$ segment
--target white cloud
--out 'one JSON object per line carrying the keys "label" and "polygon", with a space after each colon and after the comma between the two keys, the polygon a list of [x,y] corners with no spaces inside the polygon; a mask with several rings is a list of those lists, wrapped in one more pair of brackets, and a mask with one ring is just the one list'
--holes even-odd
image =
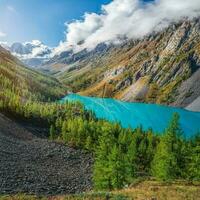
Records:
{"label": "white cloud", "polygon": [[6,37],[6,33],[5,33],[1,31],[0,32],[0,37]]}
{"label": "white cloud", "polygon": [[87,13],[84,15],[82,20],[77,20],[71,23],[66,24],[67,28],[66,35],[66,41],[60,43],[60,44],[55,50],[55,54],[64,51],[62,50],[67,50],[73,47],[74,51],[78,51],[85,48],[90,49],[95,47],[98,43],[105,42],[114,42],[118,40],[118,38],[125,36],[130,39],[137,39],[142,37],[154,31],[158,31],[164,28],[169,25],[169,23],[177,21],[185,17],[193,18],[200,15],[200,0],[155,0],[154,2],[144,3],[140,0],[113,0],[110,4],[102,6],[102,10],[101,14],[92,13],[90,14]]}

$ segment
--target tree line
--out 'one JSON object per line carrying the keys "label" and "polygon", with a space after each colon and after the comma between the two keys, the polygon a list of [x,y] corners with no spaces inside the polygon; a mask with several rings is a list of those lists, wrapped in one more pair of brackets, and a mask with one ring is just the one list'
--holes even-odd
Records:
{"label": "tree line", "polygon": [[97,189],[113,189],[123,187],[139,177],[154,177],[162,181],[168,181],[177,179],[200,180],[200,135],[198,134],[191,139],[185,138],[179,123],[179,115],[175,113],[165,131],[161,134],[155,134],[151,129],[144,131],[141,126],[133,130],[129,128],[127,129],[121,127],[120,124],[115,123],[115,124],[102,120],[97,120],[92,118],[88,119],[83,119],[79,117],[73,119],[61,121],[61,118],[57,118],[54,125],[51,125],[50,134],[50,138],[60,140],[71,146],[83,148],[88,151],[93,152],[95,158],[93,176],[94,184]]}

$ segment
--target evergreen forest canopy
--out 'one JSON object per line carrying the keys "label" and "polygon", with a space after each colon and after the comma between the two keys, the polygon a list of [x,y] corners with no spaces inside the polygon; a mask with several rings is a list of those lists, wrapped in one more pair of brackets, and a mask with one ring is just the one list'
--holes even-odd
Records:
{"label": "evergreen forest canopy", "polygon": [[113,189],[123,187],[139,177],[147,177],[151,176],[163,181],[167,181],[177,179],[200,180],[200,134],[195,137],[188,140],[184,138],[179,125],[179,116],[175,113],[169,125],[162,135],[157,135],[150,130],[144,131],[141,126],[134,130],[122,128],[119,124],[96,119],[93,113],[84,110],[84,107],[79,103],[67,103],[62,104],[53,101],[64,95],[66,91],[60,83],[55,79],[29,69],[17,64],[12,60],[1,62],[0,67],[0,111],[5,114],[11,114],[12,116],[31,121],[42,121],[49,130],[49,138],[52,140],[58,140],[75,148],[82,148],[93,154],[95,158],[93,176],[94,184],[96,189]]}

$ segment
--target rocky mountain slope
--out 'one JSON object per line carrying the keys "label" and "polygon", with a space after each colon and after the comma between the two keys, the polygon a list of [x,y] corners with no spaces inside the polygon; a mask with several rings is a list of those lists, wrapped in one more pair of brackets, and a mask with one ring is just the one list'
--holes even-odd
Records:
{"label": "rocky mountain slope", "polygon": [[78,193],[91,189],[91,171],[92,159],[90,155],[83,152],[83,151],[70,148],[65,145],[53,142],[46,139],[42,139],[36,136],[36,133],[28,130],[20,124],[0,114],[0,194],[9,194],[22,193],[42,195]]}
{"label": "rocky mountain slope", "polygon": [[[64,52],[59,56],[53,58],[43,66],[43,69],[55,75],[64,83],[71,86],[72,91],[85,95],[107,97],[111,97],[127,101],[137,101],[142,102],[155,103],[185,107],[200,111],[200,107],[198,99],[200,95],[200,85],[199,81],[200,75],[200,17],[192,20],[186,19],[171,25],[166,29],[160,32],[149,35],[144,38],[136,40],[126,40],[117,45],[113,45],[99,44],[94,50],[90,51],[84,50],[78,53]],[[195,106],[189,106],[192,102],[196,102]]]}

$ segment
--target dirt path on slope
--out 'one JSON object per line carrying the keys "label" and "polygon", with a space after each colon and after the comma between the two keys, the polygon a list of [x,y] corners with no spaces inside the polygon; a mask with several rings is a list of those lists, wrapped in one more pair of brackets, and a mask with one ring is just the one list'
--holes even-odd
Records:
{"label": "dirt path on slope", "polygon": [[45,139],[38,138],[24,128],[20,125],[0,114],[0,194],[27,193],[41,195],[51,195],[83,192],[91,189],[91,173],[92,159],[90,155],[83,152],[83,151],[70,148],[64,145],[49,141]]}

